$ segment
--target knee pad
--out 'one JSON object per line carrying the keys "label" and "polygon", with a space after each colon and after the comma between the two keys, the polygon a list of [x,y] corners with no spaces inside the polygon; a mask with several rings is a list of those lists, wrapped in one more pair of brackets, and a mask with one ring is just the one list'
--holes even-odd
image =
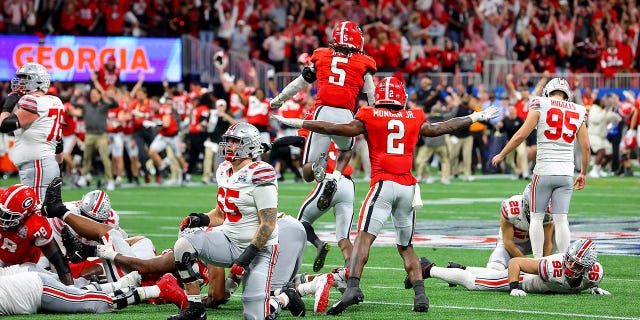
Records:
{"label": "knee pad", "polygon": [[174,262],[181,278],[184,283],[191,283],[200,280],[200,274],[194,270],[193,266],[196,264],[197,254],[195,249],[187,239],[183,238],[179,238],[176,242],[174,248]]}

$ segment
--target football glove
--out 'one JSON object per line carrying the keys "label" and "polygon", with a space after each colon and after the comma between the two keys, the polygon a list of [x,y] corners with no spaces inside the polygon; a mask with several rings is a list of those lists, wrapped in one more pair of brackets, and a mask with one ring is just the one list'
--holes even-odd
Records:
{"label": "football glove", "polygon": [[473,122],[484,121],[495,118],[501,115],[501,113],[500,109],[494,106],[491,106],[486,109],[482,111],[478,112],[475,112],[469,116]]}
{"label": "football glove", "polygon": [[285,101],[280,98],[280,95],[278,95],[270,101],[270,108],[273,109],[271,110],[280,108],[284,103]]}
{"label": "football glove", "polygon": [[524,291],[520,289],[514,289],[510,291],[510,295],[513,296],[527,296],[527,293]]}
{"label": "football glove", "polygon": [[595,288],[591,288],[591,294],[598,295],[610,295],[612,294],[608,291],[598,287],[593,287]]}
{"label": "football glove", "polygon": [[277,115],[272,115],[275,119],[281,123],[289,126],[295,128],[302,128],[304,120],[296,118],[287,118]]}
{"label": "football glove", "polygon": [[185,229],[190,228],[205,227],[209,225],[210,221],[210,220],[209,216],[203,213],[191,213],[186,217],[185,217],[181,223],[180,227],[180,231],[183,231]]}
{"label": "football glove", "polygon": [[111,240],[109,240],[103,245],[97,245],[97,256],[104,260],[104,259],[108,260],[113,261],[118,253],[114,250]]}
{"label": "football glove", "polygon": [[233,261],[231,266],[230,273],[240,277],[244,275],[245,270],[250,264],[257,254],[258,254],[259,250],[254,244],[250,244],[238,258]]}

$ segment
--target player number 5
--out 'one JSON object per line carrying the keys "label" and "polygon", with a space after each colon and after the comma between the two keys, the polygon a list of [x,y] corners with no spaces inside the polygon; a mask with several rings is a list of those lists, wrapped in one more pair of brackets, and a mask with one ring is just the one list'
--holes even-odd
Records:
{"label": "player number 5", "polygon": [[331,64],[331,72],[336,75],[337,75],[337,77],[333,75],[329,77],[328,82],[339,86],[344,86],[346,77],[346,71],[338,66],[338,63],[348,64],[348,58],[342,57],[333,57]]}

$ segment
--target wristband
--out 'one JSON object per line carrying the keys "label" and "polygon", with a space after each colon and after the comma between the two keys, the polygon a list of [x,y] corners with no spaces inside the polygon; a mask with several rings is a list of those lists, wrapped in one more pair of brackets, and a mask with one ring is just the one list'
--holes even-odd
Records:
{"label": "wristband", "polygon": [[517,289],[522,290],[521,283],[518,281],[513,281],[509,283],[510,292],[511,290]]}

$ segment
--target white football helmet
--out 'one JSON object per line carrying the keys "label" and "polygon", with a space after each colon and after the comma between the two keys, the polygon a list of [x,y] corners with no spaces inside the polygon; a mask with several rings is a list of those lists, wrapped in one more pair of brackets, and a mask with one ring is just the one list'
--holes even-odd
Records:
{"label": "white football helmet", "polygon": [[23,65],[16,73],[17,78],[12,79],[11,84],[12,91],[32,92],[38,90],[45,92],[50,88],[50,75],[46,68],[40,64],[31,62]]}
{"label": "white football helmet", "polygon": [[546,84],[543,90],[543,97],[549,97],[553,91],[560,91],[566,94],[566,101],[573,101],[573,94],[569,84],[564,78],[553,78]]}
{"label": "white football helmet", "polygon": [[[565,256],[564,271],[566,277],[575,278],[582,276],[583,273],[591,268],[597,261],[597,250],[595,245],[592,240],[586,239],[581,239],[573,242],[569,247]],[[572,263],[578,266],[571,266]]]}
{"label": "white football helmet", "polygon": [[110,200],[107,194],[100,190],[93,190],[82,197],[79,207],[80,211],[82,215],[100,223],[104,223],[109,217],[111,209],[111,205]]}
{"label": "white football helmet", "polygon": [[[239,122],[229,127],[222,137],[222,142],[220,142],[220,149],[224,151],[225,160],[230,161],[238,159],[248,158],[255,159],[263,153],[261,136],[259,130],[254,126],[245,122]],[[237,147],[235,142],[231,142],[230,139],[235,139],[239,140]]]}

